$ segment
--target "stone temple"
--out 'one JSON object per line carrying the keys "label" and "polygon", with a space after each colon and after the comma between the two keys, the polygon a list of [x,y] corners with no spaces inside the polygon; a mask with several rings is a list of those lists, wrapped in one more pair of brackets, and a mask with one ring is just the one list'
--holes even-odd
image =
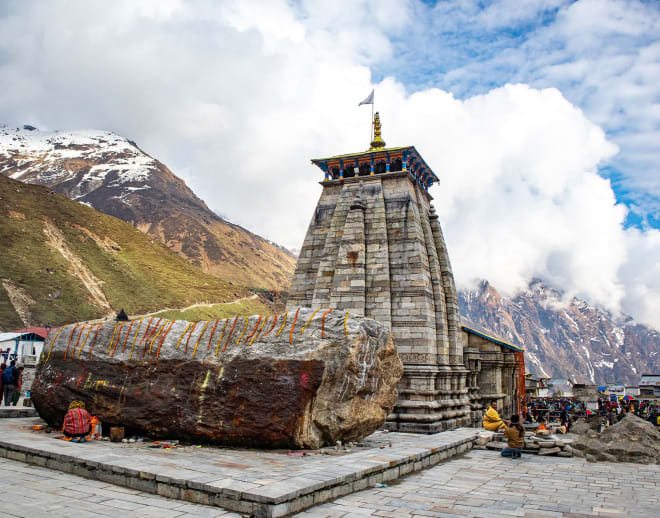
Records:
{"label": "stone temple", "polygon": [[520,385],[524,396],[524,367],[521,349],[476,330],[462,327],[453,273],[441,226],[428,191],[438,178],[414,146],[387,148],[382,138],[380,120],[377,112],[374,118],[374,137],[367,151],[311,160],[324,172],[323,190],[302,245],[287,304],[287,311],[298,307],[333,308],[375,319],[390,328],[404,367],[404,375],[398,387],[399,398],[387,424],[387,429],[408,432],[432,433],[460,426],[480,425],[483,409],[490,399],[497,399],[506,416],[519,404]]}

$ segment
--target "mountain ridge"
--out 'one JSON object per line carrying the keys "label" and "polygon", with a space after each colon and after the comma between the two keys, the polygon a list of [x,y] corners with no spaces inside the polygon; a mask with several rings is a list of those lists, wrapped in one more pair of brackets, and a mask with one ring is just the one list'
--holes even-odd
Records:
{"label": "mountain ridge", "polygon": [[111,132],[94,130],[43,132],[36,130],[0,127],[0,173],[25,183],[44,185],[76,201],[128,222],[155,238],[205,272],[245,285],[272,288],[286,287],[295,267],[295,257],[284,248],[218,216],[179,178],[161,162],[141,150],[135,142]]}
{"label": "mountain ridge", "polygon": [[459,291],[459,304],[464,324],[484,328],[504,339],[523,346],[525,350],[527,370],[537,375],[570,378],[577,382],[605,384],[611,382],[638,383],[641,373],[660,371],[660,332],[628,319],[624,322],[617,321],[607,312],[577,298],[562,302],[561,292],[536,279],[530,283],[529,288],[511,297],[505,297],[486,281],[482,281],[477,288]]}

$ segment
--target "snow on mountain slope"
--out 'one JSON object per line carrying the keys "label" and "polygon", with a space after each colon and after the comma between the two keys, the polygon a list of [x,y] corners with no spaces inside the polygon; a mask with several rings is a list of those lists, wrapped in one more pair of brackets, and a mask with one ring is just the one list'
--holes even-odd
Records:
{"label": "snow on mountain slope", "polygon": [[205,271],[247,285],[274,288],[287,286],[295,265],[295,258],[285,250],[237,225],[232,224],[217,215],[162,163],[145,153],[134,142],[110,132],[97,130],[44,132],[26,126],[22,129],[0,127],[0,173],[22,182],[44,185],[72,199],[130,223],[163,243]]}
{"label": "snow on mountain slope", "polygon": [[531,283],[528,289],[513,298],[501,296],[494,287],[483,281],[477,289],[458,292],[462,318],[465,323],[487,328],[494,333],[525,347],[526,364],[527,370],[537,375],[569,378],[580,382],[604,384],[610,381],[636,385],[642,372],[656,372],[660,370],[660,333],[630,320],[625,322],[616,322],[610,314],[579,299],[575,298],[565,303],[561,301],[561,293],[536,280]]}

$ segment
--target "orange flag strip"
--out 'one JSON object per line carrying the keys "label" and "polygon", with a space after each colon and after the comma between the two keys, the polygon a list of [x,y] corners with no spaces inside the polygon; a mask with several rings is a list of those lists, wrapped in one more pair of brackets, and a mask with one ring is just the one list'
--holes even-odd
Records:
{"label": "orange flag strip", "polygon": [[319,310],[319,308],[317,308],[312,314],[309,318],[307,322],[305,324],[301,329],[301,335],[303,334],[306,328],[310,323],[315,315]]}
{"label": "orange flag strip", "polygon": [[229,321],[229,318],[227,318],[226,320],[225,318],[225,323],[223,327],[222,331],[217,343],[215,351],[215,355],[217,358],[218,354],[220,345],[222,341],[223,336],[226,328]]}
{"label": "orange flag strip", "polygon": [[185,348],[185,354],[187,354],[189,342],[191,337],[198,322],[194,322],[186,341]]}
{"label": "orange flag strip", "polygon": [[224,353],[230,340],[239,317],[237,315],[235,318],[229,334],[226,342],[222,350]]}
{"label": "orange flag strip", "polygon": [[[150,333],[146,338],[146,342],[145,340],[144,345],[142,356],[143,357],[144,357],[147,351],[147,347],[149,342],[158,329],[159,326],[163,318],[159,318],[157,322],[155,324]],[[143,337],[143,341],[144,339],[145,337]]]}
{"label": "orange flag strip", "polygon": [[279,317],[279,315],[275,315],[274,318],[273,322],[270,328],[264,335],[264,337],[268,336],[268,335],[274,328],[276,324]]}
{"label": "orange flag strip", "polygon": [[239,345],[244,335],[247,330],[249,322],[249,318],[247,317],[245,317],[245,325],[243,330],[239,338],[236,343],[236,345]]}
{"label": "orange flag strip", "polygon": [[201,340],[207,327],[210,322],[211,321],[206,321],[205,325],[203,327],[199,337],[198,338],[194,347],[194,349],[192,354],[192,358],[194,358],[196,354],[196,351]]}
{"label": "orange flag strip", "polygon": [[321,336],[323,339],[324,335],[324,329],[326,316],[333,310],[331,309],[330,309],[323,313],[322,318],[322,332]]}
{"label": "orange flag strip", "polygon": [[143,318],[139,320],[138,326],[136,330],[132,344],[131,349],[129,356],[129,361],[132,357],[132,356],[137,339],[138,338],[142,322],[143,322],[144,318]]}
{"label": "orange flag strip", "polygon": [[158,337],[165,329],[168,323],[167,319],[161,328],[154,336],[151,340],[149,345],[148,356],[150,357],[151,355],[153,343],[155,342]]}
{"label": "orange flag strip", "polygon": [[[76,357],[75,356],[76,349],[79,343],[85,328],[88,325],[84,325],[80,328],[80,332],[74,346],[73,345],[72,357]],[[89,327],[90,327],[91,330],[91,324]]]}
{"label": "orange flag strip", "polygon": [[299,307],[296,312],[292,324],[290,332],[290,338],[289,343],[291,344],[292,342],[293,334],[299,311],[300,311],[300,307]]}
{"label": "orange flag strip", "polygon": [[[93,327],[91,324],[88,329],[87,333],[78,352],[78,356],[80,357],[80,355],[86,343],[91,331]],[[74,352],[74,357],[75,355],[75,350]]]}
{"label": "orange flag strip", "polygon": [[172,320],[167,330],[162,336],[159,342],[159,344],[156,355],[156,359],[160,358],[159,357],[159,354],[165,338],[170,331],[176,321]]}
{"label": "orange flag strip", "polygon": [[211,344],[213,336],[215,332],[219,319],[216,319],[209,338],[207,346],[207,351],[211,350],[210,349]]}
{"label": "orange flag strip", "polygon": [[279,337],[283,330],[285,326],[287,321],[288,312],[289,311],[285,312],[283,322],[279,330],[276,335],[278,337]]}
{"label": "orange flag strip", "polygon": [[250,340],[249,345],[252,346],[253,342],[258,338],[268,318],[269,317],[265,317],[261,323],[261,325],[258,330],[255,336]]}
{"label": "orange flag strip", "polygon": [[55,342],[64,329],[64,326],[60,328],[55,336],[51,342],[51,344],[48,355],[46,359],[46,361],[48,361],[52,352]]}
{"label": "orange flag strip", "polygon": [[259,315],[259,317],[255,325],[255,327],[251,334],[250,335],[246,337],[246,343],[255,335],[260,324],[262,320],[262,315]]}
{"label": "orange flag strip", "polygon": [[98,334],[103,324],[99,324],[95,332],[93,340],[90,346],[89,357],[90,358],[92,357],[92,353],[97,339]]}
{"label": "orange flag strip", "polygon": [[118,344],[121,338],[121,334],[122,330],[126,323],[127,322],[122,322],[118,331],[116,339],[113,348],[112,346],[112,351],[111,356],[114,356]]}
{"label": "orange flag strip", "polygon": [[70,345],[73,335],[75,332],[75,331],[79,326],[80,325],[75,325],[77,326],[74,326],[70,334],[70,336],[67,343],[67,347],[64,355],[64,359],[66,359]]}
{"label": "orange flag strip", "polygon": [[188,324],[182,333],[177,343],[176,349],[178,350],[180,346],[180,344],[183,338],[190,327],[191,327],[192,323],[188,323]]}
{"label": "orange flag strip", "polygon": [[119,323],[116,323],[114,328],[111,340],[106,354],[109,355],[112,345],[112,344],[114,341],[118,326],[119,326]]}
{"label": "orange flag strip", "polygon": [[129,337],[132,326],[134,322],[135,321],[131,321],[122,347],[122,354],[123,352],[124,354],[127,342],[127,341]]}

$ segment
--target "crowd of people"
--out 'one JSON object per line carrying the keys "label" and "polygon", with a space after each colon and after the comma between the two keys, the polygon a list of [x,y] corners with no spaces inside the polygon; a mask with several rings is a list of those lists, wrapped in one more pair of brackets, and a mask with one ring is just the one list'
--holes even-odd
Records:
{"label": "crowd of people", "polygon": [[21,365],[17,365],[16,360],[11,360],[9,366],[4,362],[0,365],[0,392],[5,406],[17,405],[21,395],[23,380],[23,375],[24,367]]}
{"label": "crowd of people", "polygon": [[502,455],[514,458],[520,457],[524,443],[524,425],[532,425],[538,435],[553,433],[569,434],[572,423],[578,418],[593,415],[600,416],[602,426],[606,427],[614,424],[623,418],[626,414],[631,413],[660,427],[660,406],[646,401],[639,401],[633,398],[612,400],[601,396],[598,400],[598,407],[592,410],[587,408],[586,404],[573,398],[537,398],[528,400],[522,410],[522,425],[520,415],[514,413],[509,420],[502,419],[497,410],[497,401],[492,401],[484,413],[483,426],[486,430],[498,432],[502,432],[507,440],[507,447],[502,450]]}

